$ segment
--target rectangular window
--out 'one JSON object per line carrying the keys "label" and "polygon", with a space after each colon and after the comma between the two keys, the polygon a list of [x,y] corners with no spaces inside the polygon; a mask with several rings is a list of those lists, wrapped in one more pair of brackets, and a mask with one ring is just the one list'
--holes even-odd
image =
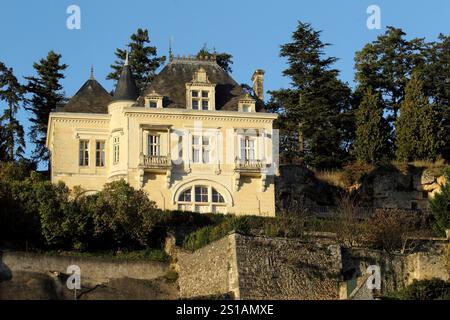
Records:
{"label": "rectangular window", "polygon": [[115,137],[113,140],[113,163],[115,164],[119,163],[120,157],[120,141],[119,137]]}
{"label": "rectangular window", "polygon": [[209,110],[209,101],[207,100],[202,100],[202,110]]}
{"label": "rectangular window", "polygon": [[202,91],[202,98],[208,98],[209,96],[209,92],[207,91]]}
{"label": "rectangular window", "polygon": [[80,140],[79,145],[79,165],[82,166],[89,166],[89,141],[87,140]]}
{"label": "rectangular window", "polygon": [[148,135],[148,156],[159,156],[160,154],[160,136],[158,135]]}
{"label": "rectangular window", "polygon": [[241,160],[247,160],[245,161],[251,160],[255,160],[255,140],[248,137],[241,139]]}
{"label": "rectangular window", "polygon": [[96,141],[96,166],[99,167],[104,167],[105,165],[105,142],[103,141]]}
{"label": "rectangular window", "polygon": [[199,109],[199,100],[193,99],[192,102],[192,109],[197,110]]}
{"label": "rectangular window", "polygon": [[206,187],[200,186],[196,186],[195,189],[195,202],[208,202],[208,188]]}
{"label": "rectangular window", "polygon": [[153,101],[150,101],[149,106],[151,108],[157,108],[157,102]]}
{"label": "rectangular window", "polygon": [[198,97],[199,95],[198,94],[199,92],[194,90],[193,92],[192,90],[192,97]]}
{"label": "rectangular window", "polygon": [[194,163],[209,163],[210,161],[210,137],[202,136],[193,136],[192,145],[192,158]]}
{"label": "rectangular window", "polygon": [[250,108],[249,105],[243,105],[242,107],[242,111],[245,112],[250,112]]}

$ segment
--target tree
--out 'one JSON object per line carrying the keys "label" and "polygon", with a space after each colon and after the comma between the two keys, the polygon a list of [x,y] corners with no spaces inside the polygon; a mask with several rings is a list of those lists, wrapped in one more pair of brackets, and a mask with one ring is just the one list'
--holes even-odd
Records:
{"label": "tree", "polygon": [[350,98],[351,92],[349,86],[338,79],[339,71],[331,68],[338,58],[332,57],[324,57],[324,50],[328,45],[320,40],[320,31],[314,31],[310,24],[299,22],[297,29],[292,36],[292,42],[281,46],[280,56],[287,58],[289,67],[282,73],[291,79],[292,88],[274,91],[270,92],[272,96],[270,104],[277,104],[289,121],[283,129],[295,135],[297,142],[297,148],[299,153],[304,155],[305,161],[311,166],[320,168],[340,166],[347,156],[349,136],[351,132],[352,122]]}
{"label": "tree", "polygon": [[[156,71],[165,61],[165,56],[157,57],[157,48],[154,46],[149,46],[150,40],[148,30],[139,28],[130,38],[131,42],[127,44],[129,55],[129,63],[132,71],[135,78],[136,84],[141,94],[154,78]],[[117,47],[115,54],[117,59],[111,67],[113,70],[107,77],[108,80],[118,80],[120,76],[126,56],[126,51]]]}
{"label": "tree", "polygon": [[445,184],[441,186],[441,192],[435,195],[434,199],[430,200],[430,206],[433,216],[433,227],[435,232],[439,235],[444,236],[447,229],[450,229],[450,168],[447,167],[444,173],[446,180]]}
{"label": "tree", "polygon": [[[424,88],[428,96],[432,98],[438,112],[442,119],[441,126],[443,129],[446,136],[450,136],[450,36],[447,36],[440,34],[437,41],[430,44],[427,48],[424,53],[426,57],[426,63],[423,67],[424,79]],[[443,144],[441,153],[445,159],[450,160],[450,143]]]}
{"label": "tree", "polygon": [[26,101],[26,110],[30,111],[34,116],[30,119],[31,124],[30,136],[31,140],[35,145],[33,156],[34,160],[47,161],[49,157],[48,152],[45,146],[46,142],[46,136],[49,118],[49,114],[66,101],[60,82],[64,78],[63,71],[67,68],[67,64],[61,64],[61,55],[54,52],[50,51],[45,59],[42,59],[32,65],[38,76],[31,76],[24,78],[29,81],[26,86],[26,91],[31,94],[31,98]]}
{"label": "tree", "polygon": [[406,34],[400,29],[392,27],[387,27],[385,34],[381,35],[373,42],[368,44],[360,51],[356,53],[355,60],[355,68],[356,70],[355,79],[359,86],[363,88],[371,87],[375,91],[381,93],[382,100],[385,110],[391,113],[390,121],[394,122],[397,116],[400,105],[404,98],[405,93],[404,90],[414,68],[422,64],[424,60],[423,51],[426,46],[423,39],[413,39],[408,41],[404,38]]}
{"label": "tree", "polygon": [[356,112],[356,135],[353,147],[353,153],[359,161],[373,164],[389,156],[389,134],[390,128],[383,116],[383,108],[380,95],[373,91],[370,87],[364,92],[362,100]]}
{"label": "tree", "polygon": [[208,57],[206,58],[215,57],[217,63],[225,72],[230,73],[232,72],[231,64],[233,64],[232,58],[234,57],[230,54],[223,52],[218,54],[214,48],[211,52],[208,48],[207,48],[206,43],[200,50],[197,54],[197,58],[204,57]]}
{"label": "tree", "polygon": [[429,97],[425,95],[423,82],[421,78],[422,76],[419,71],[415,71],[407,85],[405,91],[405,99],[401,102],[400,114],[396,123],[396,145],[397,149],[396,153],[399,161],[409,161],[419,159],[426,159],[433,160],[437,158],[440,149],[443,142],[438,115],[435,106],[429,102]]}
{"label": "tree", "polygon": [[0,160],[7,161],[12,161],[23,156],[25,146],[24,129],[16,117],[19,108],[24,99],[24,88],[15,77],[11,68],[7,68],[4,64],[0,62],[0,101],[3,101],[7,104],[4,112],[0,119],[1,128],[0,137],[0,149],[2,152],[0,155]]}

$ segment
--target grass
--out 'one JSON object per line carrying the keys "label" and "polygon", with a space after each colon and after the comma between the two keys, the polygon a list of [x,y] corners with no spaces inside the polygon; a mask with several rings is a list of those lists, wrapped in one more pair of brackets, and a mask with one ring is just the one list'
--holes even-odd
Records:
{"label": "grass", "polygon": [[315,171],[315,178],[318,180],[330,185],[344,189],[348,187],[345,176],[345,174],[344,170],[327,170],[323,171]]}
{"label": "grass", "polygon": [[45,255],[56,256],[72,257],[81,258],[105,258],[112,259],[120,261],[154,261],[165,262],[169,261],[169,257],[167,255],[163,250],[150,248],[150,249],[141,250],[133,251],[96,251],[92,252],[70,251],[48,251],[44,252]]}

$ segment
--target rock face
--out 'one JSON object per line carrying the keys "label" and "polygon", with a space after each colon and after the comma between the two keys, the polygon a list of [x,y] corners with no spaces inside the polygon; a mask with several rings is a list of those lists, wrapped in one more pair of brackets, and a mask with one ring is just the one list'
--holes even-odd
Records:
{"label": "rock face", "polygon": [[377,208],[383,208],[416,209],[427,210],[429,205],[429,199],[432,199],[441,190],[441,186],[445,181],[440,170],[430,169],[422,169],[414,167],[408,167],[406,171],[401,171],[393,167],[383,168],[379,168],[370,173],[362,182],[360,192],[364,201],[368,205]]}
{"label": "rock face", "polygon": [[277,212],[288,212],[292,213],[301,212],[302,209],[306,207],[323,206],[329,206],[334,205],[336,197],[339,193],[339,189],[335,187],[317,180],[313,172],[304,166],[298,165],[284,165],[280,167],[280,176],[277,177],[275,185],[276,207]]}

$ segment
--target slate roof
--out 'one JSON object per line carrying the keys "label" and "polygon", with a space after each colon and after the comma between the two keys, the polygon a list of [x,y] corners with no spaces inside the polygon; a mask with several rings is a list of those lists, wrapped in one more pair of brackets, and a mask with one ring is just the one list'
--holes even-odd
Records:
{"label": "slate roof", "polygon": [[101,85],[101,84],[94,79],[90,78],[92,79],[87,80],[74,96],[71,98],[65,106],[57,108],[58,112],[91,113],[108,113],[108,105],[112,100],[111,96]]}
{"label": "slate roof", "polygon": [[122,69],[122,71],[116,87],[113,98],[114,101],[126,100],[135,101],[139,96],[138,89],[137,89],[134,77],[130,67],[127,62],[126,62]]}
{"label": "slate roof", "polygon": [[[208,60],[175,59],[167,64],[153,80],[149,87],[144,92],[138,100],[138,105],[144,106],[144,97],[154,91],[158,94],[163,96],[163,108],[186,108],[186,84],[192,81],[194,74],[200,67],[204,68],[211,83],[216,84],[215,91],[215,99],[216,110],[238,111],[238,100],[245,96],[245,92],[237,82],[214,61]],[[257,102],[257,110],[262,112],[262,106]]]}

